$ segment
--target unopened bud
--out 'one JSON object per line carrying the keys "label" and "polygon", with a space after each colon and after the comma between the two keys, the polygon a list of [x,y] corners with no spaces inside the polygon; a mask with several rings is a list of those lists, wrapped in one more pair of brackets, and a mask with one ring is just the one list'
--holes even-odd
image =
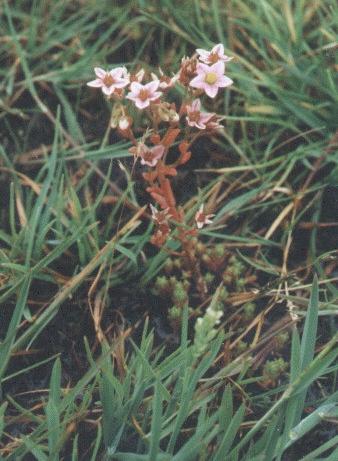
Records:
{"label": "unopened bud", "polygon": [[158,116],[162,122],[178,122],[179,120],[179,116],[175,109],[174,108],[175,106],[165,102],[160,103],[162,104],[158,104],[156,108]]}
{"label": "unopened bud", "polygon": [[130,118],[124,116],[120,118],[118,123],[119,129],[123,131],[128,129],[129,128],[131,124],[130,122]]}

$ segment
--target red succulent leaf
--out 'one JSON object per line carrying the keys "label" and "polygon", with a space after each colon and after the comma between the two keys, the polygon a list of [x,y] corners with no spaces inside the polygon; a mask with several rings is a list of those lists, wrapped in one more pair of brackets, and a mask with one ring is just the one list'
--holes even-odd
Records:
{"label": "red succulent leaf", "polygon": [[186,141],[182,141],[179,145],[178,147],[181,154],[183,154],[187,152],[189,145],[190,144]]}
{"label": "red succulent leaf", "polygon": [[170,207],[174,208],[176,204],[176,202],[171,186],[170,181],[166,178],[165,178],[162,183],[162,187],[163,193],[169,206]]}
{"label": "red succulent leaf", "polygon": [[162,164],[158,166],[158,168],[159,174],[171,176],[175,176],[177,175],[177,171],[176,168],[170,166],[164,165],[162,162]]}
{"label": "red succulent leaf", "polygon": [[181,154],[181,156],[179,160],[179,164],[181,165],[186,163],[187,162],[188,162],[191,157],[191,151],[186,151],[185,153]]}
{"label": "red succulent leaf", "polygon": [[156,179],[158,175],[158,173],[155,169],[154,171],[151,171],[142,173],[144,179],[149,182],[154,182]]}
{"label": "red succulent leaf", "polygon": [[177,128],[169,128],[168,130],[162,139],[161,144],[168,148],[173,144],[179,134],[181,130]]}
{"label": "red succulent leaf", "polygon": [[190,144],[186,141],[184,141],[180,143],[178,147],[181,154],[181,156],[179,160],[179,164],[183,164],[187,162],[190,159],[191,155],[191,151],[188,151],[189,145]]}
{"label": "red succulent leaf", "polygon": [[154,144],[156,145],[160,143],[161,142],[161,138],[160,138],[159,134],[152,134],[150,137],[150,141]]}
{"label": "red succulent leaf", "polygon": [[154,187],[148,187],[146,190],[152,197],[160,206],[162,209],[166,209],[169,208],[169,205],[166,199],[166,198],[160,188]]}
{"label": "red succulent leaf", "polygon": [[172,167],[168,167],[166,168],[166,172],[165,174],[169,176],[175,176],[177,175],[177,171],[176,168]]}

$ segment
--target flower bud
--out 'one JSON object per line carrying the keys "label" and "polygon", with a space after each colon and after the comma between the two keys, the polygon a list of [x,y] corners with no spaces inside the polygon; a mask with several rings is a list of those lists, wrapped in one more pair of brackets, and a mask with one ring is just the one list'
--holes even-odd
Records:
{"label": "flower bud", "polygon": [[123,131],[127,130],[131,125],[131,121],[130,117],[124,116],[122,116],[119,120],[118,125],[120,130]]}

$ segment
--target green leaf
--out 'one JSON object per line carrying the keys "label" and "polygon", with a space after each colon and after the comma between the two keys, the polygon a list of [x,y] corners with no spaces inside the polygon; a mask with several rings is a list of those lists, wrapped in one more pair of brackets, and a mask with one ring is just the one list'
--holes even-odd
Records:
{"label": "green leaf", "polygon": [[317,331],[318,319],[318,306],[319,302],[318,295],[318,281],[317,276],[315,276],[313,282],[310,300],[306,317],[304,327],[301,344],[300,355],[300,362],[301,370],[303,370],[309,365],[313,358],[315,349]]}
{"label": "green leaf", "polygon": [[241,405],[237,411],[234,415],[219,445],[219,447],[215,454],[213,461],[224,461],[225,457],[231,449],[234,440],[239,430],[241,424],[243,420],[245,413],[245,405]]}
{"label": "green leaf", "polygon": [[5,426],[4,418],[5,412],[7,408],[8,404],[9,403],[5,402],[0,406],[0,440]]}
{"label": "green leaf", "polygon": [[149,461],[156,461],[160,450],[160,443],[162,427],[162,395],[157,380],[154,387],[155,393],[153,398],[152,413],[152,417],[150,437]]}

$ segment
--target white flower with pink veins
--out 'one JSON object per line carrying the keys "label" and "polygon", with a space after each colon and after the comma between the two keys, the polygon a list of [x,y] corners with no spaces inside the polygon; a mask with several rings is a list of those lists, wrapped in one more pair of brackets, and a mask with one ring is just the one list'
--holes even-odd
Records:
{"label": "white flower with pink veins", "polygon": [[229,57],[224,54],[224,47],[222,44],[218,44],[213,47],[211,51],[209,51],[202,49],[196,49],[196,51],[199,55],[199,60],[207,64],[213,64],[219,61],[226,62],[228,62],[234,58],[230,57]]}
{"label": "white flower with pink veins", "polygon": [[140,158],[141,156],[141,164],[146,165],[153,167],[156,165],[163,155],[165,150],[164,146],[162,145],[157,145],[151,148],[146,147],[141,153]]}
{"label": "white flower with pink veins", "polygon": [[200,208],[199,209],[195,215],[195,219],[198,230],[199,229],[203,228],[205,224],[210,224],[213,222],[210,218],[214,216],[214,214],[205,214],[204,211],[204,204],[201,204]]}
{"label": "white flower with pink veins", "polygon": [[121,89],[125,87],[129,84],[129,78],[126,67],[118,67],[109,71],[105,71],[105,70],[99,67],[95,67],[94,71],[97,77],[98,78],[87,83],[87,87],[88,86],[96,88],[100,88],[105,95],[109,96],[113,94],[116,89]]}
{"label": "white flower with pink veins", "polygon": [[149,106],[151,102],[157,100],[163,93],[157,90],[159,86],[159,80],[154,80],[144,85],[138,82],[132,82],[130,86],[131,91],[127,94],[126,98],[132,100],[135,104],[138,109],[143,109]]}
{"label": "white flower with pink veins", "polygon": [[195,99],[191,104],[186,106],[187,110],[187,116],[186,118],[189,126],[195,127],[199,129],[205,129],[207,125],[207,124],[215,114],[213,113],[200,112],[201,107],[201,103],[199,99]]}
{"label": "white flower with pink veins", "polygon": [[143,143],[144,142],[140,142],[136,145],[129,149],[129,152],[133,154],[135,158],[141,158],[141,165],[147,165],[153,167],[156,165],[163,155],[165,151],[164,145],[159,144],[150,148]]}
{"label": "white flower with pink veins", "polygon": [[219,61],[210,66],[206,65],[208,64],[198,63],[196,68],[197,76],[190,81],[190,86],[196,88],[204,90],[209,97],[213,98],[218,94],[218,89],[232,85],[233,81],[224,74],[225,67],[224,62]]}

